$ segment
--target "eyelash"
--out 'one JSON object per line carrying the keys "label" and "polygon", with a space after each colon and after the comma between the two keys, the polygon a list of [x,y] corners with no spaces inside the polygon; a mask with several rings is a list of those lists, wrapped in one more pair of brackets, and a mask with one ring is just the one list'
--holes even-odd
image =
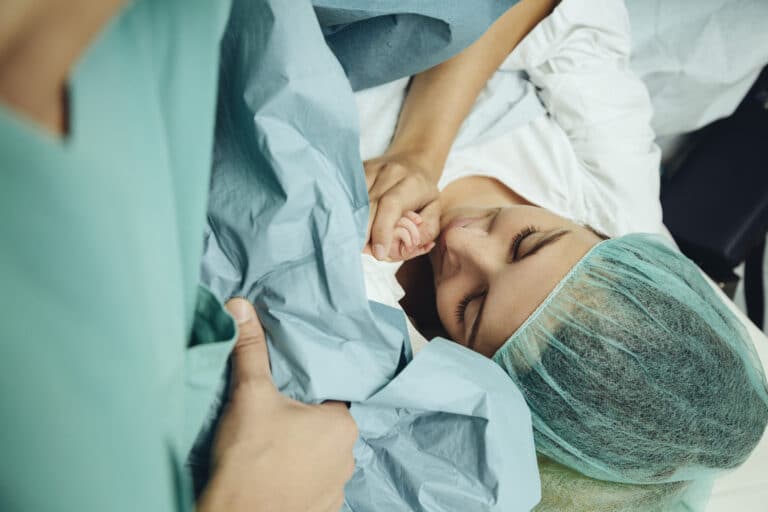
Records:
{"label": "eyelash", "polygon": [[515,236],[512,241],[510,255],[513,261],[517,259],[517,257],[520,245],[525,238],[530,235],[539,231],[539,228],[531,225],[524,228],[519,232]]}
{"label": "eyelash", "polygon": [[484,292],[478,294],[468,295],[463,299],[462,299],[458,305],[456,310],[455,315],[457,322],[463,324],[465,320],[465,313],[468,306],[473,300],[482,296]]}
{"label": "eyelash", "polygon": [[458,305],[455,313],[457,322],[459,323],[463,323],[466,310],[473,297],[469,295],[462,299]]}

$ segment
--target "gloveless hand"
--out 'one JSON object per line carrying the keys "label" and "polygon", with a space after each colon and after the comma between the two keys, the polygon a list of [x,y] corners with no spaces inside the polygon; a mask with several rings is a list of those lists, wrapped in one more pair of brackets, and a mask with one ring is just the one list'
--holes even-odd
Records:
{"label": "gloveless hand", "polygon": [[233,375],[230,400],[225,410],[216,435],[213,454],[214,468],[211,482],[200,499],[198,510],[205,512],[247,512],[270,511],[293,512],[338,512],[344,501],[344,485],[354,472],[353,446],[357,438],[356,426],[345,404],[336,402],[317,405],[307,405],[283,396],[274,386],[271,375],[264,331],[252,305],[244,299],[231,299],[226,307],[238,323],[239,336],[233,352]]}
{"label": "gloveless hand", "polygon": [[400,260],[413,258],[430,251],[439,232],[439,222],[440,212],[438,198],[437,179],[438,173],[416,155],[408,152],[400,152],[379,157],[365,162],[366,180],[370,202],[370,210],[366,251],[373,254],[378,260]]}

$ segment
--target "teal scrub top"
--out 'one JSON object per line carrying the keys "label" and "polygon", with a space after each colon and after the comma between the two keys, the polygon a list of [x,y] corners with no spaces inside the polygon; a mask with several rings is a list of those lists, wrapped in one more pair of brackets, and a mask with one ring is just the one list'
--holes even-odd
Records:
{"label": "teal scrub top", "polygon": [[237,330],[218,302],[197,284],[210,169],[220,40],[230,5],[224,1],[140,0],[130,3],[89,48],[70,76],[70,133],[63,141],[48,135],[5,106],[0,106],[0,394],[0,510],[157,511],[188,509],[192,503],[183,465],[186,454],[215,392]]}

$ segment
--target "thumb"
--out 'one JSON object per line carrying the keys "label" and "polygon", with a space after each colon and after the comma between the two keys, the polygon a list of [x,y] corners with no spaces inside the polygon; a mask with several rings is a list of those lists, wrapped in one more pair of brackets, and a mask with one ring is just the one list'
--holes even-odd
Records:
{"label": "thumb", "polygon": [[238,338],[232,352],[233,376],[233,385],[257,379],[267,378],[271,383],[271,374],[266,339],[264,332],[255,310],[250,302],[242,298],[233,298],[226,303],[226,308],[238,325]]}

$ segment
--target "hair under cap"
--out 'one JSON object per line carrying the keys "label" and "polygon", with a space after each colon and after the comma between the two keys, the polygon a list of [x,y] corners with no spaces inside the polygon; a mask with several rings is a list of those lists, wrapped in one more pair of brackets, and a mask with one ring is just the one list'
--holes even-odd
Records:
{"label": "hair under cap", "polygon": [[698,267],[658,235],[634,234],[597,243],[571,270],[544,301],[492,357],[519,386],[531,410],[536,448],[551,459],[593,478],[623,483],[657,483],[699,479],[736,466],[744,461],[761,438],[768,418],[768,394],[764,371],[745,328],[702,275]]}

